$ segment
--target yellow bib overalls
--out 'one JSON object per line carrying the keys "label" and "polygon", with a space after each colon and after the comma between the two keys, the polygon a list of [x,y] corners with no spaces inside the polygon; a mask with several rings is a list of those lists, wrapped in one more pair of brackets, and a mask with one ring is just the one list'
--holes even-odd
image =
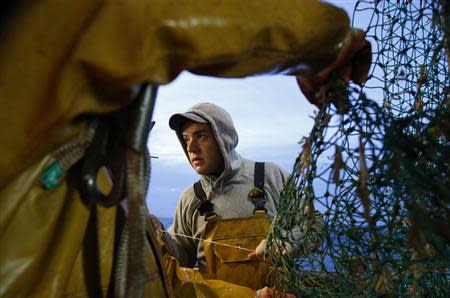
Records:
{"label": "yellow bib overalls", "polygon": [[213,206],[211,202],[207,200],[200,183],[198,182],[194,185],[194,189],[197,196],[202,202],[199,208],[200,213],[205,216],[207,223],[203,236],[203,245],[206,262],[206,268],[205,277],[209,279],[218,279],[256,289],[260,289],[269,284],[269,279],[270,267],[268,263],[260,261],[253,261],[248,258],[248,254],[252,251],[254,251],[260,242],[267,237],[271,224],[264,208],[265,199],[263,190],[264,188],[264,163],[255,163],[255,186],[249,195],[255,205],[254,215],[249,217],[225,219],[219,219],[212,210]]}

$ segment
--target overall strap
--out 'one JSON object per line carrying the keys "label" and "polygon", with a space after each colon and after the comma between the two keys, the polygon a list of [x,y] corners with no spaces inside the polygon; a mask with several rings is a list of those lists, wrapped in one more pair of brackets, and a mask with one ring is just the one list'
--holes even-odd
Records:
{"label": "overall strap", "polygon": [[205,193],[201,184],[200,180],[193,185],[195,195],[201,202],[197,208],[200,214],[204,217],[206,221],[210,221],[216,217],[216,215],[213,210],[214,206],[207,198],[206,193]]}
{"label": "overall strap", "polygon": [[254,188],[250,191],[249,196],[251,200],[255,207],[254,214],[259,213],[266,213],[267,211],[265,207],[266,199],[264,189],[264,179],[265,177],[264,162],[255,162],[254,175]]}
{"label": "overall strap", "polygon": [[254,186],[262,190],[264,189],[264,178],[265,174],[264,169],[265,163],[263,162],[255,162],[254,177]]}

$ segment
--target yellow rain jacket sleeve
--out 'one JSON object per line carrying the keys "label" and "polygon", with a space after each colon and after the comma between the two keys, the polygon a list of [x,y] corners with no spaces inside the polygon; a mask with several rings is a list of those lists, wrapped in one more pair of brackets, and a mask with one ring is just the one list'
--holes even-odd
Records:
{"label": "yellow rain jacket sleeve", "polygon": [[[90,0],[68,1],[51,0],[23,1],[9,5],[7,10],[2,12],[0,39],[0,205],[0,296],[5,297],[42,297],[99,296],[106,295],[111,284],[117,208],[96,206],[88,209],[68,174],[60,187],[53,190],[44,190],[37,180],[51,161],[53,152],[71,139],[86,127],[79,115],[98,115],[119,109],[130,102],[130,89],[132,85],[144,81],[160,84],[170,83],[183,69],[199,74],[223,77],[242,77],[259,73],[287,73],[304,74],[321,68],[335,58],[342,42],[349,30],[348,19],[343,10],[312,0],[177,0]],[[157,274],[148,283],[147,292],[153,298],[172,294],[165,275]],[[156,273],[161,259],[160,252],[149,249],[148,267]],[[196,287],[196,296],[211,297],[215,287]],[[94,230],[99,244],[94,246],[89,240]],[[93,264],[97,264],[100,274],[91,277]],[[92,256],[97,262],[89,262]]]}

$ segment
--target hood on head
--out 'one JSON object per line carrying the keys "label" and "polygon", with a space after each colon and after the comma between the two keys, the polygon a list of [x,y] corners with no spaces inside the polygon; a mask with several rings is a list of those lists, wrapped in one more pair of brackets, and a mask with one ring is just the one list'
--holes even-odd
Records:
{"label": "hood on head", "polygon": [[233,171],[232,164],[237,157],[235,150],[238,143],[238,136],[231,117],[227,111],[212,103],[206,102],[197,104],[188,109],[185,113],[179,113],[172,115],[169,121],[169,125],[176,133],[185,153],[189,160],[188,154],[181,134],[181,130],[185,122],[189,120],[201,123],[210,123],[214,135],[217,141],[224,158],[224,171],[219,178],[227,177]]}

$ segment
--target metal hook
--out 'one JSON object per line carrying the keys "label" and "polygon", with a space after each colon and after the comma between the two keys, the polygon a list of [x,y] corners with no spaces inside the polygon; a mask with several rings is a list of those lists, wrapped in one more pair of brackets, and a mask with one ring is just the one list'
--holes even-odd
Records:
{"label": "metal hook", "polygon": [[[82,194],[85,198],[92,199],[101,203],[106,206],[111,206],[117,204],[124,196],[126,177],[126,148],[130,148],[139,153],[146,154],[146,145],[149,134],[155,123],[151,121],[157,93],[158,86],[153,86],[148,83],[143,83],[135,101],[124,109],[115,113],[101,117],[92,143],[86,151],[82,167],[82,177],[81,190]],[[107,195],[99,189],[98,173],[101,168],[106,168],[111,177],[112,187]]]}

